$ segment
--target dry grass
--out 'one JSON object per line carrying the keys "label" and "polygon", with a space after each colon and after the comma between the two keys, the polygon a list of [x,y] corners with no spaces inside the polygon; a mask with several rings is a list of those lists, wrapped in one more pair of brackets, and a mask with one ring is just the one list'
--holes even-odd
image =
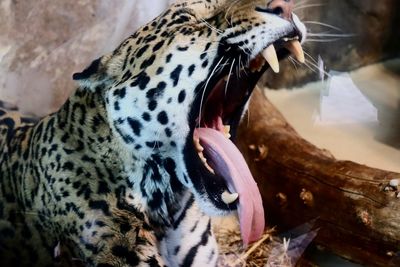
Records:
{"label": "dry grass", "polygon": [[263,266],[272,267],[287,267],[292,266],[290,258],[286,255],[287,247],[287,242],[281,243],[274,235],[274,229],[267,230],[265,232],[260,240],[250,245],[246,248],[243,248],[239,229],[225,229],[221,227],[216,227],[215,232],[216,237],[219,247],[220,259],[219,257],[218,267],[265,267]]}

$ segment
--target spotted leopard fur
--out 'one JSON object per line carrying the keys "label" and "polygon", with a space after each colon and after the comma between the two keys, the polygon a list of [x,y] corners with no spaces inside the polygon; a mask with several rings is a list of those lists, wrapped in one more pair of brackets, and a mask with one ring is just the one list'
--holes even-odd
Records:
{"label": "spotted leopard fur", "polygon": [[254,57],[270,43],[284,36],[293,25],[278,16],[257,10],[257,6],[265,5],[265,1],[190,0],[178,2],[127,39],[113,52],[96,60],[84,71],[73,76],[80,86],[59,111],[36,122],[28,121],[12,111],[0,109],[0,266],[60,266],[54,251],[61,244],[62,254],[71,255],[69,259],[78,258],[85,266],[215,266],[218,255],[217,246],[211,230],[209,214],[224,214],[235,208],[235,204],[227,205],[220,198],[223,180],[214,179],[197,157],[193,145],[193,131],[204,84],[220,62],[221,55],[233,51],[244,57]]}

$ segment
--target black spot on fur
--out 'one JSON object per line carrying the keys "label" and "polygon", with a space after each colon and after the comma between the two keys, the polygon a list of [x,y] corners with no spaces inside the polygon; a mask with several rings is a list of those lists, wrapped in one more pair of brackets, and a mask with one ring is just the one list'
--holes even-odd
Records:
{"label": "black spot on fur", "polygon": [[122,222],[120,225],[120,230],[122,234],[126,234],[128,232],[132,229],[132,227],[129,222]]}
{"label": "black spot on fur", "polygon": [[[149,35],[145,37],[144,40],[144,41],[148,43],[154,41],[156,39],[157,39],[158,36],[154,35]],[[156,23],[155,21],[152,23]]]}
{"label": "black spot on fur", "polygon": [[149,47],[149,45],[146,45],[144,46],[138,50],[137,54],[136,52],[136,57],[138,58],[142,56],[147,50]]}
{"label": "black spot on fur", "polygon": [[129,116],[127,120],[131,128],[135,134],[135,135],[140,136],[141,130],[143,126],[142,125],[139,121],[130,117]]}
{"label": "black spot on fur", "polygon": [[150,142],[146,142],[146,146],[153,149],[156,148],[162,147],[163,145],[163,143],[159,141],[152,141]]}
{"label": "black spot on fur", "polygon": [[153,54],[151,57],[143,61],[140,67],[142,69],[144,69],[150,66],[154,63],[156,56]]}
{"label": "black spot on fur", "polygon": [[113,94],[115,96],[120,98],[124,98],[126,94],[126,88],[124,87],[120,89],[116,89]]}
{"label": "black spot on fur", "polygon": [[178,255],[178,254],[180,250],[180,246],[176,246],[174,250],[174,255]]}
{"label": "black spot on fur", "polygon": [[102,210],[104,214],[104,215],[109,216],[111,215],[109,210],[109,206],[107,202],[103,200],[93,201],[95,200],[90,200],[89,203],[89,208],[96,210]]}
{"label": "black spot on fur", "polygon": [[166,87],[166,83],[164,82],[160,82],[157,86],[156,88],[151,89],[147,91],[146,96],[149,100],[151,100],[157,97],[158,97],[162,96]]}
{"label": "black spot on fur", "polygon": [[189,78],[191,75],[192,75],[196,67],[193,63],[188,69]]}
{"label": "black spot on fur", "polygon": [[98,189],[97,193],[101,195],[102,194],[107,194],[111,192],[110,188],[109,187],[107,182],[103,181],[99,181]]}
{"label": "black spot on fur", "polygon": [[148,203],[150,208],[155,209],[159,208],[161,205],[163,201],[163,196],[162,192],[158,189],[152,194],[152,198]]}
{"label": "black spot on fur", "polygon": [[147,73],[143,71],[138,75],[136,76],[134,81],[131,84],[132,87],[136,87],[137,86],[142,90],[144,90],[149,82],[150,82],[150,78],[147,74]]}
{"label": "black spot on fur", "polygon": [[135,266],[139,264],[139,260],[140,260],[135,251],[131,250],[128,250],[128,248],[124,246],[120,245],[119,245],[112,247],[112,254],[115,256],[126,260],[127,264],[128,264],[131,266]]}
{"label": "black spot on fur", "polygon": [[156,72],[157,75],[159,75],[163,72],[164,68],[163,67],[159,67]]}
{"label": "black spot on fur", "polygon": [[166,125],[168,122],[168,116],[166,112],[165,111],[161,111],[158,115],[157,118],[159,122],[163,125]]}
{"label": "black spot on fur", "polygon": [[210,234],[211,225],[209,221],[207,228],[207,230],[202,233],[201,239],[195,246],[191,247],[191,248],[187,254],[181,266],[191,266],[195,257],[200,246],[203,246],[207,244]]}
{"label": "black spot on fur", "polygon": [[74,168],[74,164],[72,162],[68,161],[66,162],[65,162],[62,168],[64,171],[67,170],[68,170],[72,171]]}
{"label": "black spot on fur", "polygon": [[183,46],[185,47],[180,47],[176,48],[179,49],[177,50],[183,52],[188,50],[190,48],[187,46]]}
{"label": "black spot on fur", "polygon": [[171,73],[170,76],[173,81],[173,86],[176,86],[178,84],[181,72],[183,68],[183,66],[182,65],[178,65]]}
{"label": "black spot on fur", "polygon": [[154,111],[156,109],[157,105],[157,101],[153,100],[149,102],[148,107],[150,111]]}
{"label": "black spot on fur", "polygon": [[114,110],[119,111],[120,110],[120,106],[118,101],[115,101],[114,104]]}
{"label": "black spot on fur", "polygon": [[181,90],[181,91],[178,96],[178,102],[181,103],[185,100],[186,96],[186,94],[185,90]]}
{"label": "black spot on fur", "polygon": [[151,115],[148,113],[146,112],[145,111],[142,115],[143,120],[147,121],[147,122],[151,120]]}
{"label": "black spot on fur", "polygon": [[170,128],[165,128],[165,133],[167,137],[171,137],[172,136],[172,132]]}
{"label": "black spot on fur", "polygon": [[165,41],[163,40],[162,40],[156,44],[153,48],[153,52],[155,52],[159,50],[163,45]]}
{"label": "black spot on fur", "polygon": [[[177,229],[182,221],[186,216],[186,213],[189,208],[193,205],[194,201],[194,197],[192,195],[189,200],[187,202],[183,210],[183,211],[179,216],[174,222],[173,225],[174,229]],[[189,265],[184,265],[187,266],[191,266]]]}
{"label": "black spot on fur", "polygon": [[166,63],[169,63],[170,62],[172,58],[172,54],[168,54],[166,58]]}
{"label": "black spot on fur", "polygon": [[146,260],[147,265],[148,263],[149,265],[149,267],[161,267],[158,263],[156,258],[154,257],[156,256],[152,256],[150,257]]}

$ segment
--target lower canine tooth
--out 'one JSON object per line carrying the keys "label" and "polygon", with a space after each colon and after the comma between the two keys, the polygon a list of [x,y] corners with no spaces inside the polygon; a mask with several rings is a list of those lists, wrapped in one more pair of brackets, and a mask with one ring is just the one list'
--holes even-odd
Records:
{"label": "lower canine tooth", "polygon": [[233,203],[234,202],[238,199],[239,196],[238,193],[230,193],[227,191],[225,191],[223,192],[221,197],[224,203],[229,204]]}
{"label": "lower canine tooth", "polygon": [[285,48],[289,50],[295,57],[300,63],[305,63],[305,59],[304,52],[300,43],[298,40],[294,40],[287,42],[284,44]]}
{"label": "lower canine tooth", "polygon": [[263,56],[267,62],[268,62],[272,69],[275,73],[279,73],[280,69],[278,58],[274,47],[272,44],[266,48],[262,53]]}

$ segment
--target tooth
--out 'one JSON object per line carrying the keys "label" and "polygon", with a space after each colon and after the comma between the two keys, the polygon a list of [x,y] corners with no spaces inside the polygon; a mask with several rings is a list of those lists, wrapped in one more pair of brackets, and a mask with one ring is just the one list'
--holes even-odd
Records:
{"label": "tooth", "polygon": [[215,174],[215,171],[210,167],[208,163],[204,162],[206,163],[204,163],[207,169],[214,174]]}
{"label": "tooth", "polygon": [[262,53],[262,54],[267,62],[268,62],[272,69],[275,73],[279,73],[279,68],[280,70],[278,58],[276,52],[276,51],[273,45],[271,45],[265,49]]}
{"label": "tooth", "polygon": [[198,152],[198,154],[201,160],[204,161],[205,158],[203,153],[202,152]]}
{"label": "tooth", "polygon": [[199,139],[194,139],[194,141],[195,147],[198,152],[200,152],[204,151],[204,149],[201,145]]}
{"label": "tooth", "polygon": [[224,136],[229,139],[231,136],[230,132],[231,128],[231,126],[229,125],[224,125]]}
{"label": "tooth", "polygon": [[292,53],[299,62],[304,63],[305,61],[305,59],[304,52],[300,43],[298,40],[291,40],[293,41],[286,42],[284,46]]}
{"label": "tooth", "polygon": [[215,172],[210,166],[207,162],[207,160],[202,152],[198,152],[198,154],[201,160],[208,170],[214,174],[215,174]]}
{"label": "tooth", "polygon": [[230,204],[236,201],[239,196],[238,193],[230,193],[227,191],[225,191],[223,192],[221,197],[224,203],[229,204]]}

